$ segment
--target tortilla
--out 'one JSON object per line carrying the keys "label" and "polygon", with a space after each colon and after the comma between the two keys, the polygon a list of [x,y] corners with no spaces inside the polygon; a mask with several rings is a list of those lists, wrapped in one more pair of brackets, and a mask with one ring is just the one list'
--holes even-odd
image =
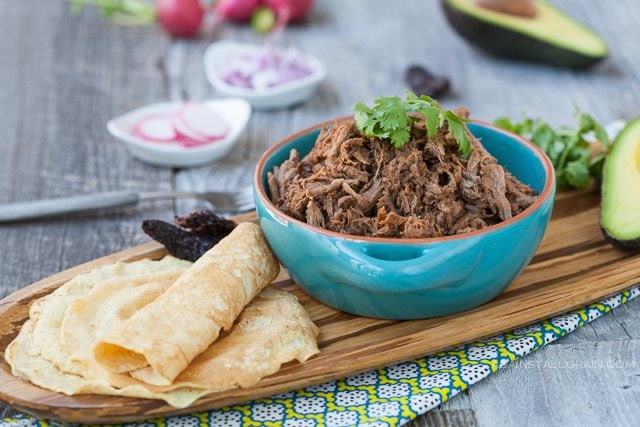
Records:
{"label": "tortilla", "polygon": [[[88,380],[82,376],[87,367],[72,358],[60,338],[66,312],[73,303],[96,288],[102,287],[119,286],[119,282],[132,283],[133,287],[146,283],[144,277],[156,279],[158,273],[166,274],[169,284],[189,267],[191,263],[168,256],[159,261],[144,260],[131,263],[119,263],[103,267],[86,274],[79,275],[50,294],[34,302],[30,309],[30,316],[23,326],[15,340],[10,343],[5,352],[5,358],[12,368],[12,374],[44,388],[70,395],[77,394],[103,394],[162,399],[171,405],[178,407],[185,407],[207,392],[203,390],[183,389],[164,394],[160,397],[128,377],[123,375],[118,379],[114,380],[107,371],[98,369],[93,373],[94,379]],[[120,391],[109,382],[118,383],[130,381],[128,386]],[[90,322],[85,325],[90,330],[93,326]],[[79,330],[78,337],[87,335]],[[99,313],[100,303],[95,308]]]}
{"label": "tortilla", "polygon": [[230,333],[212,345],[194,360],[170,387],[156,388],[156,390],[170,390],[182,387],[205,388],[209,390],[221,391],[238,387],[247,388],[257,383],[260,378],[278,371],[282,363],[296,359],[302,363],[318,352],[317,343],[318,330],[303,307],[299,303],[294,295],[269,287],[259,294],[244,310]]}
{"label": "tortilla", "polygon": [[157,273],[149,274],[144,278],[133,281],[128,278],[124,280],[107,280],[94,287],[86,294],[75,300],[67,309],[60,327],[60,340],[66,351],[71,355],[67,360],[77,366],[79,363],[81,371],[88,364],[95,363],[92,354],[92,349],[97,337],[114,328],[130,317],[136,312],[156,299],[172,285],[177,279],[192,263],[184,262],[188,266],[176,272],[164,273]]}
{"label": "tortilla", "polygon": [[[37,301],[30,307],[30,318],[41,318],[42,320],[34,324],[33,337],[35,341],[43,344],[42,351],[43,357],[54,362],[58,366],[70,372],[80,369],[75,362],[68,358],[65,351],[61,347],[61,342],[58,337],[67,308],[67,302],[89,292],[99,283],[107,286],[121,282],[127,285],[138,285],[151,280],[170,285],[192,264],[169,256],[159,261],[143,260],[132,263],[118,263],[103,267],[75,277],[52,293]],[[51,331],[57,331],[54,336]]]}
{"label": "tortilla", "polygon": [[114,373],[130,372],[132,376],[154,385],[170,385],[183,370],[219,336],[221,329],[228,330],[245,306],[276,277],[279,271],[279,264],[270,250],[259,227],[252,223],[241,223],[231,233],[199,259],[165,292],[157,299],[108,332],[98,340],[93,350],[95,359],[106,369]]}
{"label": "tortilla", "polygon": [[[120,325],[151,302],[152,296],[167,288],[167,281],[159,280],[160,275],[178,275],[191,264],[166,256],[162,261],[140,261],[129,264],[104,267],[86,275],[79,276],[33,304],[30,313],[30,318],[23,326],[18,336],[8,347],[5,356],[12,368],[13,374],[42,387],[70,395],[92,393],[160,399],[175,407],[187,407],[201,396],[237,387],[247,387],[278,370],[282,364],[295,359],[303,362],[318,351],[316,342],[317,328],[294,296],[282,291],[267,288],[248,305],[232,329],[193,361],[172,385],[161,387],[149,385],[126,374],[112,373],[102,368],[95,360],[91,351],[93,344],[105,331]],[[148,271],[148,280],[138,273]]]}

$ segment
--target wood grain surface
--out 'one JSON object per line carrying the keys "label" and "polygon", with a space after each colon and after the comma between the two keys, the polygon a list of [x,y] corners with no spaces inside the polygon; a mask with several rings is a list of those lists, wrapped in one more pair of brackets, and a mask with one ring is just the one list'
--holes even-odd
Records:
{"label": "wood grain surface", "polygon": [[[160,401],[93,395],[71,397],[47,391],[12,376],[6,362],[0,361],[0,397],[17,408],[40,417],[82,423],[133,421],[224,406],[320,383],[432,353],[522,326],[581,306],[636,284],[640,264],[640,255],[615,249],[605,241],[599,228],[598,194],[577,192],[559,197],[546,235],[532,262],[518,279],[498,298],[473,310],[439,318],[409,321],[392,321],[353,316],[330,308],[310,298],[283,273],[274,285],[295,294],[319,327],[319,347],[321,352],[304,364],[292,363],[248,389],[236,389],[203,397],[187,409],[173,408]],[[28,316],[28,308],[33,301],[47,294],[76,275],[116,261],[129,261],[146,257],[157,259],[165,253],[155,244],[151,243],[105,257],[46,278],[0,301],[0,354],[4,351]],[[239,220],[254,220],[253,216],[247,215]],[[581,206],[580,213],[575,212],[575,206]]]}
{"label": "wood grain surface", "polygon": [[[407,65],[418,62],[452,78],[453,92],[441,101],[448,107],[467,105],[476,118],[489,121],[502,114],[517,117],[523,113],[544,118],[554,124],[572,124],[575,105],[605,122],[640,115],[640,56],[638,52],[640,4],[637,0],[550,0],[601,33],[611,50],[609,59],[588,72],[576,72],[491,58],[464,43],[447,25],[436,0],[413,1],[409,0],[319,0],[308,23],[288,28],[281,43],[309,51],[328,65],[328,77],[311,103],[277,112],[256,112],[235,151],[221,163],[191,170],[168,170],[146,165],[131,158],[125,148],[107,135],[104,125],[113,116],[150,102],[185,99],[198,100],[217,96],[205,80],[201,56],[208,43],[217,38],[261,41],[247,27],[226,25],[216,33],[197,40],[171,40],[154,27],[122,27],[103,21],[96,10],[88,8],[77,17],[70,14],[67,2],[39,0],[0,1],[0,203],[109,190],[208,189],[240,187],[250,179],[253,163],[265,149],[292,132],[326,119],[347,114],[353,102],[371,100],[374,96],[404,93],[402,74]],[[640,407],[640,301],[633,301],[528,357],[537,364],[508,366],[411,424],[415,425],[551,425],[574,426],[613,424],[640,425],[640,412],[627,409]],[[141,219],[153,217],[168,219],[202,205],[188,201],[146,203],[133,208],[0,227],[0,298],[38,280],[81,263],[146,242],[139,226]],[[627,368],[591,369],[589,363],[622,361]],[[584,364],[583,368],[559,369],[557,364],[568,359]],[[0,419],[15,412],[11,406],[0,403]],[[565,232],[571,233],[573,222],[567,219]],[[575,206],[574,213],[581,213],[585,207]]]}

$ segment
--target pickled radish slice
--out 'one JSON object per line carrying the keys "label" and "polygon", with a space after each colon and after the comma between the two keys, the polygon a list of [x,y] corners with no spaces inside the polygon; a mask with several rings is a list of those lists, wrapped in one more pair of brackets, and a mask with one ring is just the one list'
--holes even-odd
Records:
{"label": "pickled radish slice", "polygon": [[170,142],[174,141],[179,137],[173,125],[171,117],[163,116],[152,116],[143,119],[135,126],[134,131],[135,135],[145,140],[155,142]]}
{"label": "pickled radish slice", "polygon": [[176,142],[180,143],[183,147],[188,148],[198,147],[204,145],[211,143],[217,141],[215,140],[209,140],[205,142],[203,142],[200,140],[195,140],[190,138],[183,135],[180,135],[177,140]]}
{"label": "pickled radish slice", "polygon": [[[208,137],[202,134],[191,127],[185,122],[181,115],[176,115],[172,120],[172,125],[175,130],[178,134],[180,141],[186,145],[191,146],[212,142],[213,138]],[[184,141],[189,141],[187,145]]]}
{"label": "pickled radish slice", "polygon": [[223,139],[229,133],[230,128],[226,120],[213,110],[199,103],[185,103],[178,111],[165,115],[154,115],[141,118],[133,128],[133,134],[137,137],[150,142],[179,144],[185,147],[196,147]]}
{"label": "pickled radish slice", "polygon": [[218,114],[212,110],[200,104],[194,103],[187,103],[181,111],[174,122],[174,126],[177,125],[180,127],[177,131],[181,132],[187,129],[195,134],[204,138],[194,138],[190,135],[190,137],[197,140],[202,139],[221,139],[228,133],[229,127],[226,121]]}

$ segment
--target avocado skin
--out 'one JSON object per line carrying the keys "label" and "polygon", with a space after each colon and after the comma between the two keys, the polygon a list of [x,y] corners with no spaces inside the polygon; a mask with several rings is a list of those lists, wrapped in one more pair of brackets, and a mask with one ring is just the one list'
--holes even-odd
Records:
{"label": "avocado skin", "polygon": [[588,69],[602,60],[607,56],[597,57],[585,55],[571,50],[556,46],[524,34],[519,33],[492,23],[484,21],[473,16],[469,15],[450,5],[447,0],[441,1],[446,16],[451,25],[460,35],[471,43],[494,55],[514,59],[545,63],[560,67],[574,69]]}
{"label": "avocado skin", "polygon": [[615,247],[621,249],[625,250],[632,251],[640,250],[640,236],[636,239],[630,240],[621,240],[617,239],[608,233],[608,231],[601,224],[600,227],[605,239]]}

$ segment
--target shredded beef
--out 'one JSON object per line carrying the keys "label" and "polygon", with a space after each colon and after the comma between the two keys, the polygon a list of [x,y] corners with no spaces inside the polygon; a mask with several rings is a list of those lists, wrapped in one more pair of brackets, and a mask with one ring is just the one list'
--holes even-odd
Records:
{"label": "shredded beef", "polygon": [[[438,237],[469,232],[493,225],[517,215],[536,201],[537,193],[507,172],[484,148],[479,141],[471,136],[472,150],[467,159],[460,156],[457,144],[445,125],[434,138],[426,138],[423,121],[413,124],[411,140],[399,150],[386,141],[364,137],[357,129],[354,122],[350,121],[322,130],[313,149],[302,160],[296,150],[291,150],[289,159],[267,174],[271,200],[284,212],[297,219],[328,230],[354,235],[381,237],[410,238]],[[458,109],[457,114],[468,118],[468,110]]]}

